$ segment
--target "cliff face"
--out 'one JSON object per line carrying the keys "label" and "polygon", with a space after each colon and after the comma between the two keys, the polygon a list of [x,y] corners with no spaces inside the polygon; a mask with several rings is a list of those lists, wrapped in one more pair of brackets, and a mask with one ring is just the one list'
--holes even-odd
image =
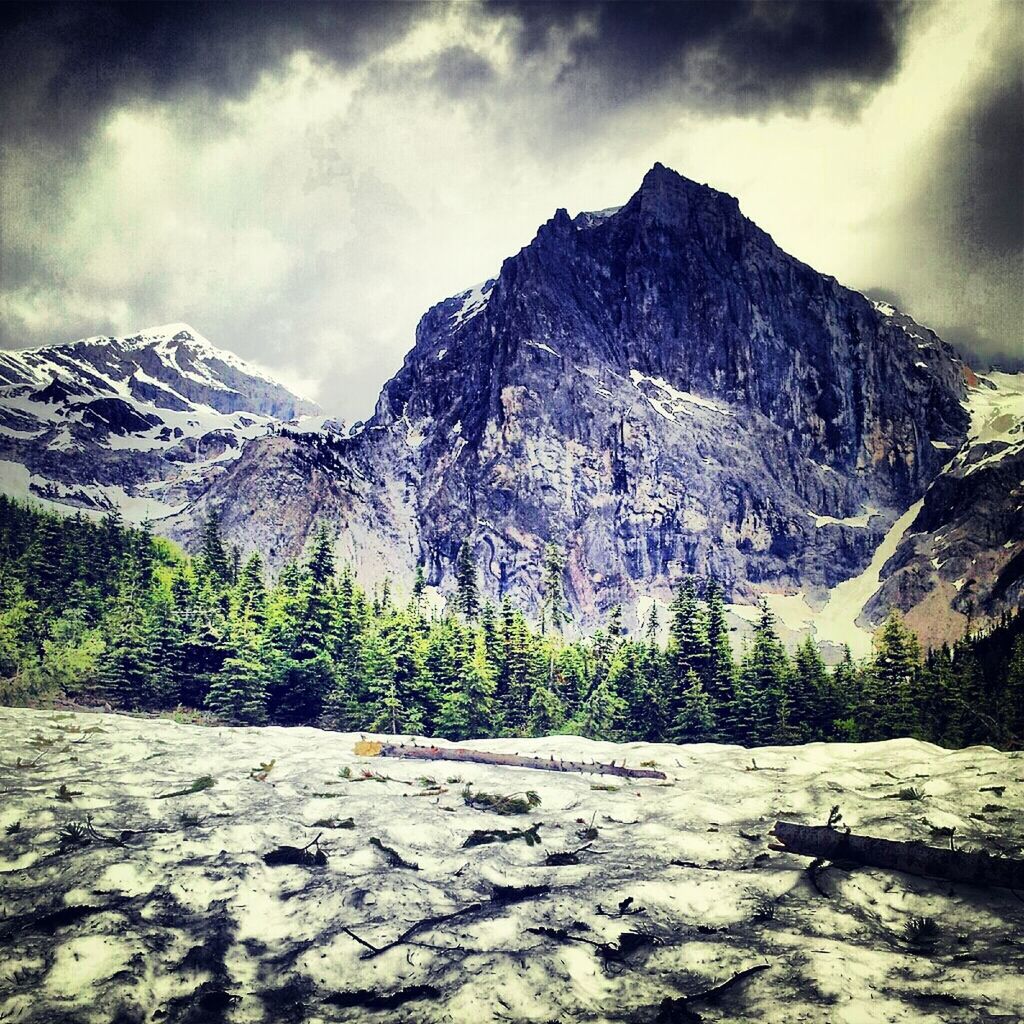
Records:
{"label": "cliff face", "polygon": [[[342,551],[369,580],[424,564],[433,583],[444,583],[461,539],[468,537],[477,552],[485,590],[535,606],[542,548],[550,538],[566,548],[572,601],[583,621],[619,601],[629,608],[642,596],[666,597],[683,573],[715,571],[737,600],[750,600],[761,590],[820,592],[863,569],[891,522],[924,492],[968,433],[963,367],[946,344],[888,306],[876,305],[787,255],[741,213],[736,200],[656,165],[622,209],[572,218],[560,210],[491,282],[436,305],[421,320],[413,350],[381,394],[374,416],[354,436],[329,442],[298,436],[253,442],[199,503],[222,505],[226,522],[243,542],[277,536],[279,551],[295,552],[316,510],[338,524]],[[309,484],[276,494],[280,474]],[[241,493],[261,495],[244,514],[236,507]],[[305,509],[293,531],[296,501]]]}

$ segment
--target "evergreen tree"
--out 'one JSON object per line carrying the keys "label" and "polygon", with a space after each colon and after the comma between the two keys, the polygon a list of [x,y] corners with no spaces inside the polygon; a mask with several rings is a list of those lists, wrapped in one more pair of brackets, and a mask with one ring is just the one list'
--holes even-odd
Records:
{"label": "evergreen tree", "polygon": [[713,740],[717,733],[715,717],[712,702],[695,670],[690,669],[688,673],[682,702],[672,723],[671,734],[672,741],[677,743],[706,742]]}
{"label": "evergreen tree", "polygon": [[681,582],[670,609],[669,635],[667,649],[667,664],[670,676],[670,684],[667,695],[669,716],[673,722],[682,709],[687,698],[690,672],[695,672],[699,677],[708,673],[709,644],[706,619],[697,599],[696,589],[692,578],[688,577]]}
{"label": "evergreen tree", "polygon": [[545,549],[542,584],[543,606],[542,633],[544,624],[556,633],[560,633],[568,619],[567,605],[564,586],[564,577],[565,563],[563,554],[555,544],[549,542]]}
{"label": "evergreen tree", "polygon": [[562,727],[565,720],[564,707],[556,692],[550,688],[546,681],[541,681],[533,691],[530,701],[527,728],[530,736],[545,736],[557,733]]}
{"label": "evergreen tree", "polygon": [[203,529],[201,555],[207,569],[222,585],[230,582],[230,572],[228,558],[223,542],[221,532],[221,521],[219,513],[215,510],[211,510],[206,518]]}
{"label": "evergreen tree", "polygon": [[648,642],[639,643],[627,641],[617,651],[608,674],[611,687],[624,700],[625,734],[632,739],[655,742],[666,739],[668,724],[666,702],[663,686],[663,671],[657,648]]}
{"label": "evergreen tree", "polygon": [[625,712],[625,703],[615,691],[613,681],[606,675],[594,688],[582,706],[580,713],[574,723],[574,730],[584,736],[597,740],[617,740],[619,736],[619,727]]}
{"label": "evergreen tree", "polygon": [[875,637],[871,676],[870,707],[865,709],[867,720],[886,736],[908,735],[911,731],[914,715],[913,701],[915,677],[921,662],[920,646],[915,636],[906,628],[899,613],[893,610],[886,618]]}
{"label": "evergreen tree", "polygon": [[766,603],[762,602],[760,616],[754,630],[751,642],[742,659],[738,680],[734,729],[737,740],[748,745],[756,745],[773,740],[781,724],[785,724],[779,713],[788,692],[789,663],[785,650],[775,631],[774,617]]}
{"label": "evergreen tree", "polygon": [[264,579],[263,563],[258,553],[253,552],[247,560],[240,572],[235,589],[235,611],[237,615],[259,627],[263,625],[266,617],[267,591]]}
{"label": "evergreen tree", "polygon": [[797,742],[805,742],[812,739],[823,739],[830,735],[838,708],[831,692],[831,681],[821,653],[809,636],[798,647],[795,655],[790,690],[786,706],[788,723],[792,728]]}
{"label": "evergreen tree", "polygon": [[717,578],[711,577],[708,582],[706,592],[707,656],[701,678],[716,714],[720,734],[725,736],[731,726],[736,695],[736,670],[731,647],[723,593]]}
{"label": "evergreen tree", "polygon": [[480,611],[480,603],[476,563],[468,540],[464,540],[460,546],[456,561],[455,577],[456,581],[456,593],[455,606],[468,623],[475,620]]}
{"label": "evergreen tree", "polygon": [[259,726],[266,721],[267,709],[266,667],[259,659],[254,650],[249,650],[236,656],[227,658],[220,669],[213,677],[206,699],[206,707],[217,715],[230,721]]}

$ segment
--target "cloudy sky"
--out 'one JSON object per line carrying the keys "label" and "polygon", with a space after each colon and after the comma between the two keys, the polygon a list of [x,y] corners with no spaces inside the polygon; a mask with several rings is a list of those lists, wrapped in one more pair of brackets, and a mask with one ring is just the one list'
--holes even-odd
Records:
{"label": "cloudy sky", "polygon": [[560,205],[574,212],[622,204],[655,160],[739,197],[742,209],[796,256],[854,287],[889,298],[978,358],[1005,363],[1024,356],[1024,4],[1009,0],[900,4],[858,0],[583,3],[4,4],[0,14],[0,347],[39,345],[182,320],[350,420],[363,416],[412,343],[417,320],[429,305],[491,276]]}

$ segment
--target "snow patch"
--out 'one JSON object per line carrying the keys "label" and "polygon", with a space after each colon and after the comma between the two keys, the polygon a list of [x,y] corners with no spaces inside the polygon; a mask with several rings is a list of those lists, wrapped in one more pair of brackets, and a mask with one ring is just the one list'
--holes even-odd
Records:
{"label": "snow patch", "polygon": [[[711,410],[725,416],[734,415],[723,403],[689,392],[684,392],[677,389],[662,378],[646,376],[636,369],[630,369],[630,379],[633,384],[660,416],[674,423],[678,414],[690,411],[689,406]],[[645,389],[644,384],[652,387],[660,393],[656,395]]]}
{"label": "snow patch", "polygon": [[815,520],[815,526],[820,527],[827,525],[840,525],[863,528],[868,526],[871,518],[878,514],[879,509],[869,505],[864,512],[858,515],[843,518],[839,518],[828,515],[821,515],[809,510],[805,513]]}
{"label": "snow patch", "polygon": [[457,329],[477,316],[486,306],[495,283],[494,278],[473,287],[457,296],[463,300],[461,307],[450,317],[452,329]]}
{"label": "snow patch", "polygon": [[545,343],[530,340],[526,342],[526,345],[543,351],[561,359],[561,354],[554,349],[549,345]]}

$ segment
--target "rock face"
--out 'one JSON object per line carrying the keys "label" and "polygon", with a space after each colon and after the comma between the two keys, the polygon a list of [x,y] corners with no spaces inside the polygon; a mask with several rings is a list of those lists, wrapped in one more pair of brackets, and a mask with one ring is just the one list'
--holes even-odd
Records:
{"label": "rock face", "polygon": [[102,511],[118,505],[131,519],[159,518],[184,509],[240,453],[247,441],[276,429],[281,422],[317,412],[316,407],[231,354],[217,349],[186,325],[174,324],[125,338],[98,337],[63,346],[19,352],[0,352],[0,486],[5,491],[75,508]]}
{"label": "rock face", "polygon": [[995,374],[973,378],[967,402],[972,417],[968,440],[926,492],[921,508],[911,528],[886,567],[886,580],[867,606],[868,620],[876,620],[891,606],[905,611],[909,622],[927,642],[937,643],[962,634],[971,622],[991,620],[1006,608],[1019,607],[1024,599],[1024,375]]}
{"label": "rock face", "polygon": [[582,622],[620,602],[629,609],[644,595],[665,599],[683,573],[717,573],[735,600],[749,601],[764,590],[819,593],[863,569],[888,528],[929,486],[967,435],[964,368],[948,345],[892,308],[876,304],[790,257],[741,213],[736,200],[655,165],[625,207],[573,219],[561,209],[492,281],[434,306],[423,318],[403,367],[384,388],[372,418],[346,438],[278,437],[252,443],[200,502],[221,506],[227,525],[245,545],[277,538],[278,558],[294,555],[316,517],[337,522],[342,551],[367,579],[410,573],[421,562],[433,584],[445,586],[459,543],[469,537],[481,567],[485,591],[536,607],[543,546],[552,539],[565,548],[571,600]]}

